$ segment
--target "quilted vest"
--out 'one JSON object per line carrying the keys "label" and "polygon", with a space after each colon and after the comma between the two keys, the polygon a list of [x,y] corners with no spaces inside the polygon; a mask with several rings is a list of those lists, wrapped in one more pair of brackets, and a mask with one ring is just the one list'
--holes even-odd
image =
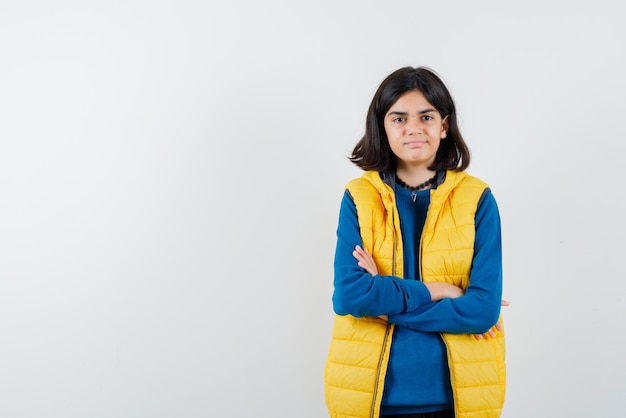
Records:
{"label": "quilted vest", "polygon": [[[379,418],[380,409],[394,326],[378,318],[345,316],[336,315],[325,373],[325,398],[331,418]],[[426,282],[443,280],[466,289],[472,262],[475,231],[474,220],[478,202],[487,185],[483,182],[462,172],[448,171],[444,182],[431,192],[431,200],[421,240],[422,279]],[[504,401],[505,389],[505,355],[504,334],[502,330],[496,337],[479,340],[468,334],[442,334],[446,347],[457,418],[496,418],[500,416]],[[368,171],[360,178],[353,180],[346,186],[356,205],[362,241],[375,258],[380,275],[403,277],[402,243],[399,219],[393,190],[382,181],[378,172]]]}

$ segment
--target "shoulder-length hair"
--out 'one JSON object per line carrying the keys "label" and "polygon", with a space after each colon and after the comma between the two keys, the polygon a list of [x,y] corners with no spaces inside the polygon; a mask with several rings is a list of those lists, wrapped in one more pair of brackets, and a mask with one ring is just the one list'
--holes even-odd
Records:
{"label": "shoulder-length hair", "polygon": [[349,159],[363,170],[374,170],[385,172],[395,170],[397,161],[390,147],[384,126],[384,117],[392,105],[404,94],[410,91],[417,90],[423,94],[429,103],[433,105],[443,118],[448,117],[448,126],[446,139],[442,139],[433,163],[428,169],[435,170],[453,170],[462,171],[468,167],[470,160],[470,152],[458,128],[455,105],[453,100],[446,86],[433,70],[425,67],[404,67],[393,72],[381,83],[372,100],[367,113],[365,134],[357,143]]}

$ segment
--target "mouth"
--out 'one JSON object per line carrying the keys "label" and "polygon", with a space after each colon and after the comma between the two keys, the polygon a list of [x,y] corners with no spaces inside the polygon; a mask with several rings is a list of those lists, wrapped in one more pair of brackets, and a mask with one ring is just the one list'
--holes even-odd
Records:
{"label": "mouth", "polygon": [[422,141],[416,140],[417,141],[413,141],[405,142],[405,145],[411,147],[418,147],[422,146],[427,143],[426,141]]}

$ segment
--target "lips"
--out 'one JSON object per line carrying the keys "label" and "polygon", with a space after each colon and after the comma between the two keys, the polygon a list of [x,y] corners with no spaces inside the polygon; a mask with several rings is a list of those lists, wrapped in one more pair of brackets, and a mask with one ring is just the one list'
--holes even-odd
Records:
{"label": "lips", "polygon": [[426,141],[409,141],[411,142],[406,142],[405,145],[411,147],[419,147],[424,145],[425,143],[426,145]]}

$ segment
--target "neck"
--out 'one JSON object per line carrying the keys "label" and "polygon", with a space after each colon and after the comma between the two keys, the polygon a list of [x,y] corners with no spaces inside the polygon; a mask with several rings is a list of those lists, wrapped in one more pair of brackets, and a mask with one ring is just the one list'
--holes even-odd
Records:
{"label": "neck", "polygon": [[436,175],[436,171],[421,167],[398,167],[396,171],[396,176],[402,180],[406,184],[413,187],[417,186],[427,181]]}

